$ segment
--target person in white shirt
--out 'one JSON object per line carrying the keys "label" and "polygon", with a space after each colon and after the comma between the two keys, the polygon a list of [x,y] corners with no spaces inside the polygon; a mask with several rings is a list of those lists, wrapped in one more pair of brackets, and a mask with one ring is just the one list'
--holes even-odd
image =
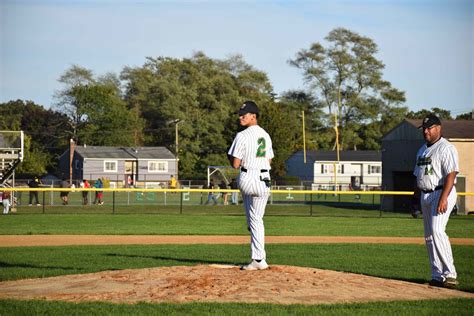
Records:
{"label": "person in white shirt", "polygon": [[251,257],[252,261],[247,265],[240,267],[244,270],[263,270],[269,268],[266,261],[264,224],[263,219],[266,205],[270,194],[271,181],[270,177],[271,161],[274,156],[271,139],[268,133],[258,125],[259,110],[254,101],[246,101],[240,108],[238,112],[240,125],[246,128],[237,134],[228,152],[229,161],[234,168],[240,168],[241,171],[239,176],[238,185],[242,195],[245,209],[248,228],[251,234]]}
{"label": "person in white shirt", "polygon": [[421,126],[426,143],[418,150],[414,172],[416,179],[416,188],[411,212],[417,212],[417,206],[421,205],[424,223],[424,235],[431,266],[432,278],[429,284],[434,286],[454,288],[458,285],[456,269],[455,269],[452,251],[449,239],[445,231],[451,213],[456,203],[457,195],[454,185],[459,171],[458,153],[455,147],[441,135],[442,129],[441,122],[437,116],[431,114],[424,119]]}

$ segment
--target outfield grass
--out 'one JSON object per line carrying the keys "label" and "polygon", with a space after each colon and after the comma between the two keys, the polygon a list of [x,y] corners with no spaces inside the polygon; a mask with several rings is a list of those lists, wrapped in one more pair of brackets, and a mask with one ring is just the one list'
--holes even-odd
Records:
{"label": "outfield grass", "polygon": [[[145,204],[129,205],[114,205],[107,203],[103,205],[90,205],[86,206],[76,205],[72,205],[64,206],[60,205],[32,206],[21,206],[17,207],[17,214],[110,214],[157,214],[164,215],[168,214],[203,215],[211,214],[216,215],[242,215],[244,210],[242,205],[182,205],[149,205]],[[326,203],[312,205],[306,204],[279,204],[267,205],[266,210],[267,215],[308,216],[360,217],[410,217],[409,213],[381,212],[376,209],[367,208],[367,205],[355,205]]]}
{"label": "outfield grass", "polygon": [[241,304],[235,303],[195,303],[173,304],[160,304],[140,303],[135,305],[125,304],[95,303],[73,303],[59,302],[0,300],[0,315],[98,315],[102,316],[107,315],[224,315],[228,316],[235,315],[320,315],[326,316],[339,315],[421,315],[447,315],[472,316],[474,309],[474,299],[450,299],[448,300],[438,300],[379,302],[360,304],[310,305]]}
{"label": "outfield grass", "polygon": [[[0,235],[15,234],[99,234],[112,235],[116,234],[133,235],[248,235],[245,217],[241,215],[208,215],[170,215],[143,214],[131,215],[85,214],[53,214],[35,215],[31,214],[0,216]],[[284,236],[388,236],[405,237],[423,237],[423,224],[422,219],[398,218],[319,217],[275,216],[267,215],[264,220],[267,235]],[[448,224],[447,231],[450,237],[474,238],[474,218],[465,216],[457,216],[451,218]]]}

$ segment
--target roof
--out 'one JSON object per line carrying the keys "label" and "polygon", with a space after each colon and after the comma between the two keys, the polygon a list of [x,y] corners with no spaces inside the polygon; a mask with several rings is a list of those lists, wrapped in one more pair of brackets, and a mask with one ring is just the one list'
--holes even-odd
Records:
{"label": "roof", "polygon": [[[442,128],[442,133],[443,137],[450,139],[474,139],[474,120],[441,120]],[[422,119],[404,119],[409,123],[417,128],[422,125]]]}
{"label": "roof", "polygon": [[[355,161],[360,162],[365,161],[372,161],[381,162],[381,152],[372,150],[360,150],[356,151],[339,151],[340,161]],[[337,161],[337,155],[336,151],[317,150],[317,151],[311,150],[307,152],[307,157],[313,161]],[[303,155],[303,151],[299,150],[296,154]]]}
{"label": "roof", "polygon": [[165,147],[116,147],[94,146],[75,146],[75,151],[84,158],[111,159],[175,159],[175,156]]}

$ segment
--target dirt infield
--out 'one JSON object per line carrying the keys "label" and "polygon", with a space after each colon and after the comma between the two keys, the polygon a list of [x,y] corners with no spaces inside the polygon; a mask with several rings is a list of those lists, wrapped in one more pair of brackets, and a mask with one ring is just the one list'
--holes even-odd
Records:
{"label": "dirt infield", "polygon": [[0,298],[60,300],[74,302],[97,301],[105,301],[117,303],[158,302],[235,302],[289,304],[328,304],[379,301],[439,299],[456,298],[474,298],[474,294],[458,291],[433,287],[426,285],[326,270],[289,266],[273,265],[269,270],[259,271],[243,271],[235,266],[213,265],[199,265],[197,266],[181,266],[132,270],[108,271],[96,273],[14,281],[0,282]]}
{"label": "dirt infield", "polygon": [[[0,247],[44,246],[90,245],[132,244],[242,244],[249,243],[251,237],[247,236],[214,236],[202,235],[198,236],[180,235],[87,235],[0,235]],[[370,243],[414,244],[424,244],[424,239],[420,237],[372,237],[350,236],[265,236],[266,243]],[[474,238],[450,238],[451,243],[455,245],[474,245]]]}

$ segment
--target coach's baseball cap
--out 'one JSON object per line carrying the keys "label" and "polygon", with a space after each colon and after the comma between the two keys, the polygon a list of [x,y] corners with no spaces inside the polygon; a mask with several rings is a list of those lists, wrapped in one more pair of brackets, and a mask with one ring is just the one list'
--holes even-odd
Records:
{"label": "coach's baseball cap", "polygon": [[431,114],[429,115],[423,119],[422,124],[417,128],[428,128],[434,125],[441,125],[441,122],[439,118],[435,115],[433,114]]}
{"label": "coach's baseball cap", "polygon": [[237,114],[240,116],[242,116],[248,113],[252,113],[257,114],[259,113],[259,111],[258,107],[255,102],[251,101],[245,101],[238,111]]}

